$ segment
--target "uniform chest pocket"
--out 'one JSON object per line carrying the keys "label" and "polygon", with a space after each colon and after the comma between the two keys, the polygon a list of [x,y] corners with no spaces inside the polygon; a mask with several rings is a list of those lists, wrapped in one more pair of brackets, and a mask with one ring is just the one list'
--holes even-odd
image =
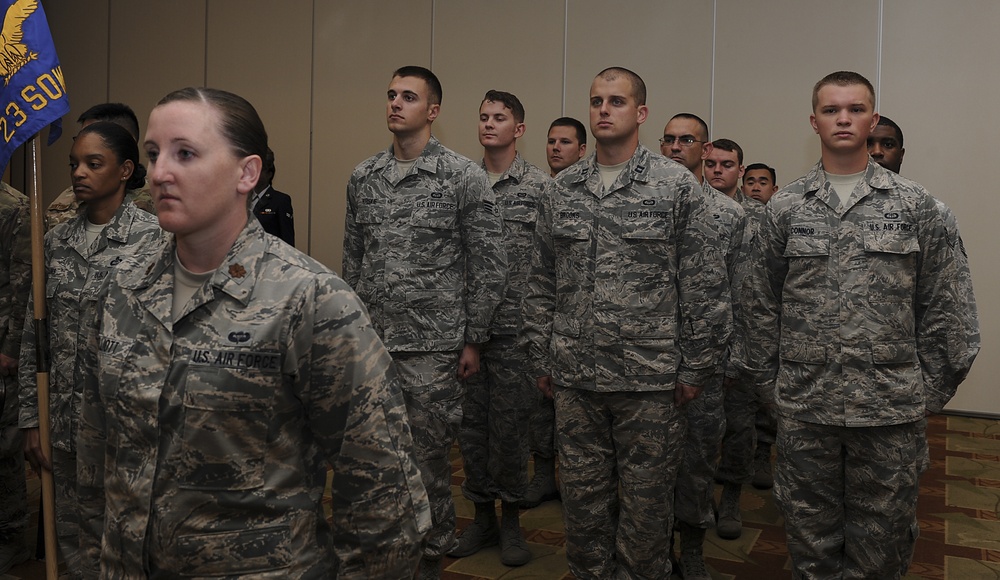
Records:
{"label": "uniform chest pocket", "polygon": [[870,301],[874,303],[902,303],[911,301],[916,290],[916,278],[917,262],[920,250],[918,240],[914,234],[903,232],[879,232],[869,231],[864,234],[864,246],[868,261],[868,279],[867,292]]}
{"label": "uniform chest pocket", "polygon": [[[811,235],[792,235],[787,241],[784,252],[784,256],[789,258],[804,257],[826,257],[830,255],[830,239],[826,232],[817,232]],[[816,232],[810,226],[809,231]]]}
{"label": "uniform chest pocket", "polygon": [[518,199],[504,203],[503,210],[503,218],[505,222],[516,222],[522,224],[534,224],[537,218],[537,212],[536,201]]}
{"label": "uniform chest pocket", "polygon": [[919,252],[919,244],[915,235],[898,233],[894,234],[888,234],[876,232],[866,232],[864,238],[865,252],[902,255],[915,253]]}
{"label": "uniform chest pocket", "polygon": [[412,212],[410,221],[411,225],[420,228],[427,228],[449,230],[457,229],[458,219],[457,211],[453,208],[417,208]]}
{"label": "uniform chest pocket", "polygon": [[98,338],[98,369],[99,387],[102,399],[108,400],[117,396],[121,376],[134,344],[134,340],[115,335],[109,335],[101,334]]}
{"label": "uniform chest pocket", "polygon": [[662,240],[669,239],[671,228],[671,213],[662,206],[651,206],[633,205],[623,209],[621,215],[621,237],[630,240]]}
{"label": "uniform chest pocket", "polygon": [[[264,466],[273,409],[276,405],[276,392],[281,383],[279,355],[266,353],[244,353],[260,363],[251,369],[192,365],[188,370],[183,398],[183,421],[180,459],[177,463],[177,478],[179,486],[186,489],[215,490],[236,490],[260,488],[264,482]],[[262,368],[270,364],[275,372]]]}
{"label": "uniform chest pocket", "polygon": [[552,232],[552,237],[558,240],[575,241],[590,240],[591,226],[590,220],[586,221],[571,219],[558,219],[553,221]]}
{"label": "uniform chest pocket", "polygon": [[355,217],[355,221],[360,224],[378,224],[383,222],[385,211],[383,204],[369,203],[362,203],[357,209]]}

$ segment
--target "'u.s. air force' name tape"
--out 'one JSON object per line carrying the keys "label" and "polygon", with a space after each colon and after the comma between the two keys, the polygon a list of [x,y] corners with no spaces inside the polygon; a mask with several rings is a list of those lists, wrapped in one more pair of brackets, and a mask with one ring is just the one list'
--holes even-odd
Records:
{"label": "'u.s. air force' name tape", "polygon": [[274,373],[281,372],[281,354],[277,352],[268,352],[241,350],[196,349],[191,352],[191,364],[195,365],[237,369],[258,370],[263,372]]}

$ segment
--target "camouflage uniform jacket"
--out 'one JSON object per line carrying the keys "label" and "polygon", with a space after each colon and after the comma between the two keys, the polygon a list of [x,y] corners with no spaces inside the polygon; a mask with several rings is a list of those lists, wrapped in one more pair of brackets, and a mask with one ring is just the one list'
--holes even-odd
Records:
{"label": "camouflage uniform jacket", "polygon": [[356,166],[348,184],[343,267],[344,280],[352,286],[369,310],[374,326],[390,352],[435,352],[460,350],[464,345],[486,342],[494,313],[502,297],[506,271],[506,257],[502,242],[502,219],[485,172],[472,161],[454,153],[431,137],[409,174],[400,178],[391,147]]}
{"label": "camouflage uniform jacket", "polygon": [[[81,213],[75,219],[58,226],[45,235],[46,297],[49,348],[51,364],[49,377],[51,440],[53,447],[70,452],[75,451],[78,419],[80,415],[83,385],[91,369],[85,368],[83,352],[86,348],[88,336],[96,322],[98,292],[105,279],[124,266],[127,257],[153,253],[162,241],[162,233],[155,218],[126,201],[120,207],[90,248],[86,247],[86,213]],[[33,324],[26,323],[22,344],[19,371],[20,393],[20,409],[19,422],[21,428],[38,427],[38,397],[35,354],[36,332]],[[26,320],[33,320],[33,297],[29,297]]]}
{"label": "camouflage uniform jacket", "polygon": [[[416,465],[401,391],[390,372],[391,362],[354,293],[331,270],[267,233],[251,218],[211,280],[195,293],[176,323],[172,315],[175,251],[172,242],[144,266],[120,274],[103,297],[96,350],[97,377],[87,383],[79,451],[83,546],[95,566],[98,549],[103,578],[138,578],[155,569],[165,577],[318,578],[408,578],[416,568],[420,543],[430,524],[429,507]],[[332,530],[324,516],[322,499],[328,466],[332,466]]]}
{"label": "camouflage uniform jacket", "polygon": [[0,270],[0,354],[16,359],[20,357],[20,346],[27,302],[31,286],[31,257],[30,214],[28,198],[5,183],[0,182]]}
{"label": "camouflage uniform jacket", "polygon": [[762,218],[765,206],[766,205],[744,194],[739,187],[736,190],[735,195],[732,199],[738,203],[743,208],[748,220],[748,226],[755,227],[754,224]]}
{"label": "camouflage uniform jacket", "polygon": [[[48,206],[45,217],[47,230],[50,230],[61,223],[68,221],[75,217],[79,212],[81,205],[76,199],[72,187],[68,187]],[[141,189],[126,191],[129,197],[138,208],[151,214],[156,215],[155,205],[151,197],[148,181]]]}
{"label": "camouflage uniform jacket", "polygon": [[521,325],[521,302],[526,289],[538,204],[545,190],[553,186],[552,179],[540,169],[527,162],[518,153],[512,164],[493,186],[497,203],[501,209],[503,220],[503,245],[506,250],[508,268],[507,275],[506,293],[496,312],[492,328],[492,335],[517,335]]}
{"label": "camouflage uniform jacket", "polygon": [[[722,272],[729,284],[729,299],[731,303],[731,313],[734,323],[730,330],[730,339],[731,351],[740,349],[734,343],[742,339],[742,334],[736,329],[745,328],[745,324],[736,323],[743,314],[741,298],[743,282],[749,271],[749,251],[752,240],[752,232],[748,223],[749,219],[739,203],[713,187],[705,180],[702,185],[705,200],[712,217],[713,230],[708,234],[716,237],[720,240],[724,262],[718,266],[725,269]],[[724,371],[727,377],[737,378],[739,374],[737,367],[729,364],[728,352]]]}
{"label": "camouflage uniform jacket", "polygon": [[677,382],[700,387],[719,369],[729,337],[731,314],[729,283],[722,264],[724,251],[697,181],[689,171],[640,145],[613,185],[605,191],[594,156],[563,171],[539,207],[528,292],[523,302],[523,332],[536,376],[551,374],[556,385],[594,391],[671,391]]}
{"label": "camouflage uniform jacket", "polygon": [[964,301],[966,306],[959,314],[964,316],[963,322],[971,338],[969,347],[978,350],[980,346],[980,332],[978,320],[978,309],[973,289],[971,273],[969,267],[967,253],[959,230],[957,218],[952,210],[940,200],[935,198],[936,206],[944,221],[949,241],[956,255],[958,266],[959,275],[958,279],[960,299]]}
{"label": "camouflage uniform jacket", "polygon": [[961,294],[960,265],[935,202],[922,187],[869,161],[864,177],[839,210],[830,206],[830,187],[820,163],[805,176],[785,187],[767,203],[757,249],[762,255],[754,261],[754,297],[748,343],[750,366],[766,378],[775,375],[777,412],[800,421],[839,426],[884,426],[923,419],[926,410],[941,411],[967,374],[979,349],[978,334],[972,332],[966,297]]}

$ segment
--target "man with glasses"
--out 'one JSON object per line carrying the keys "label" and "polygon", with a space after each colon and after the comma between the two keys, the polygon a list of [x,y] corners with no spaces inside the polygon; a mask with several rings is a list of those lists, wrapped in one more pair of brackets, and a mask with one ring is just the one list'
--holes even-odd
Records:
{"label": "man with glasses", "polygon": [[[680,527],[680,569],[685,580],[711,580],[704,560],[703,547],[706,530],[715,523],[713,506],[714,476],[725,425],[723,394],[723,380],[728,375],[736,379],[735,368],[729,373],[724,362],[717,366],[704,386],[700,397],[684,408],[687,419],[682,461],[678,472],[675,490],[674,511]],[[681,113],[671,118],[660,141],[662,153],[686,167],[701,182],[700,194],[714,219],[708,225],[710,234],[719,240],[719,252],[714,260],[709,255],[702,267],[715,270],[728,284],[728,296],[734,318],[740,315],[736,289],[742,278],[740,273],[748,264],[743,252],[750,246],[743,241],[747,233],[747,218],[740,204],[714,188],[703,177],[703,160],[713,152],[707,125],[698,115]]]}
{"label": "man with glasses", "polygon": [[699,116],[689,113],[679,113],[670,119],[664,129],[663,137],[659,140],[661,153],[665,156],[681,164],[691,171],[700,183],[704,183],[702,163],[711,150],[712,146],[708,139],[708,126]]}

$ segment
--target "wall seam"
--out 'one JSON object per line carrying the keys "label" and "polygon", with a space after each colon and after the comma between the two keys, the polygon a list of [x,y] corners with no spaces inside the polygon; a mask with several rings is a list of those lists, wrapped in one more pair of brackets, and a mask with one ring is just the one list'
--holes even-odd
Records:
{"label": "wall seam", "polygon": [[309,102],[309,141],[308,145],[309,159],[307,174],[308,184],[308,205],[310,218],[307,222],[306,243],[305,253],[312,255],[312,230],[314,211],[313,170],[315,159],[314,133],[316,82],[316,63],[315,59],[316,51],[317,19],[316,0],[312,1],[312,27],[310,51],[310,74],[309,85],[310,89]]}
{"label": "wall seam", "polygon": [[711,70],[710,79],[709,120],[709,140],[714,134],[714,111],[716,67],[717,39],[718,0],[713,0],[712,40]]}
{"label": "wall seam", "polygon": [[568,64],[567,62],[568,50],[568,34],[569,4],[569,0],[564,0],[564,19],[563,42],[562,67],[561,108],[561,116],[566,117],[567,77]]}
{"label": "wall seam", "polygon": [[112,44],[112,9],[111,4],[112,0],[108,0],[107,6],[108,10],[107,18],[108,16],[107,25],[108,29],[107,34],[107,53],[106,68],[107,72],[106,79],[106,102],[111,102],[111,95],[110,91],[111,87],[111,78],[112,64],[111,60]]}
{"label": "wall seam", "polygon": [[[878,4],[878,8],[876,44],[876,77],[875,81],[876,101],[877,105],[881,103],[882,58],[884,15],[884,0],[879,0]],[[878,105],[875,110],[878,110]]]}
{"label": "wall seam", "polygon": [[209,41],[209,14],[210,16],[209,4],[211,0],[206,0],[205,5],[204,24],[205,22],[204,33],[204,50],[203,77],[202,86],[208,86],[208,69],[209,57],[208,53]]}
{"label": "wall seam", "polygon": [[433,71],[434,67],[434,54],[435,38],[436,4],[436,0],[431,0],[431,12],[430,16],[431,20],[430,27],[430,58],[429,69]]}

